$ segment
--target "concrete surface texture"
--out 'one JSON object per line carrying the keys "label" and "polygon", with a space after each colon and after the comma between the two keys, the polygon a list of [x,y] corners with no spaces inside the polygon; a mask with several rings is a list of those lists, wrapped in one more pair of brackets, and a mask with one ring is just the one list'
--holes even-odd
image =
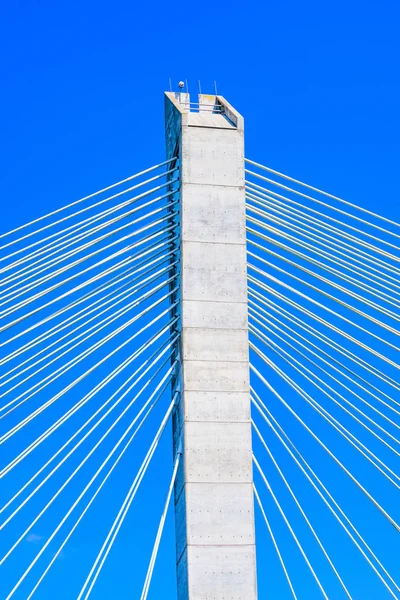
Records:
{"label": "concrete surface texture", "polygon": [[179,154],[181,166],[181,291],[183,395],[174,420],[175,445],[182,439],[183,457],[175,488],[177,547],[178,600],[255,600],[257,596],[256,577],[249,382],[244,177],[244,119],[221,97],[201,95],[195,113],[190,110],[190,97],[186,94],[165,93],[167,154]]}

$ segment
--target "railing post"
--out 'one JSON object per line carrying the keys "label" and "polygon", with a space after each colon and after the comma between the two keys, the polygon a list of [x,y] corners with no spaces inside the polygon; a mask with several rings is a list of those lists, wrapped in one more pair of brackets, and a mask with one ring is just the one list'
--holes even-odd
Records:
{"label": "railing post", "polygon": [[181,350],[183,381],[181,400],[174,419],[174,441],[182,440],[183,456],[175,488],[178,600],[253,600],[257,599],[249,382],[245,210],[244,185],[244,120],[222,97],[200,95],[198,104],[191,109],[189,96],[166,92],[165,96],[167,157],[177,155],[180,161],[181,187],[180,235],[181,241]]}

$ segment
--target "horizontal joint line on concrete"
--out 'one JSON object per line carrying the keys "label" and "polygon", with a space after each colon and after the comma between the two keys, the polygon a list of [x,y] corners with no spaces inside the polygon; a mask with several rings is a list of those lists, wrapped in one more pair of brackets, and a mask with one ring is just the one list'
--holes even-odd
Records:
{"label": "horizontal joint line on concrete", "polygon": [[190,484],[199,485],[234,485],[236,486],[241,485],[245,485],[252,486],[253,485],[252,481],[202,481],[184,480],[183,484],[182,485],[182,490],[187,485],[192,485]]}
{"label": "horizontal joint line on concrete", "polygon": [[189,547],[194,548],[217,547],[221,548],[224,547],[245,547],[254,548],[255,546],[255,541],[254,543],[248,544],[186,544],[183,549],[177,561],[177,565],[180,562],[183,556]]}
{"label": "horizontal joint line on concrete", "polygon": [[[206,389],[188,388],[186,385],[185,391],[188,392],[200,392],[213,393],[217,393],[232,392],[232,390],[230,389]],[[234,390],[234,393],[250,393],[250,391],[249,387],[245,389]]]}
{"label": "horizontal joint line on concrete", "polygon": [[202,326],[193,326],[183,325],[182,330],[192,329],[199,330],[205,330],[224,331],[243,331],[247,332],[248,331],[248,327],[237,327],[233,328],[228,326],[224,327],[216,327],[211,324],[210,326],[200,325]]}
{"label": "horizontal joint line on concrete", "polygon": [[[244,189],[244,184],[239,185],[235,185],[231,184],[230,185],[226,184],[211,183],[207,183],[203,181],[199,182],[193,181],[189,181],[181,180],[181,185],[183,186],[187,186],[194,185],[204,187],[214,187],[232,189],[232,188],[241,189],[239,190]],[[182,189],[181,187],[181,191],[182,193]]]}
{"label": "horizontal joint line on concrete", "polygon": [[207,300],[195,298],[189,298],[185,297],[183,300],[183,303],[187,302],[206,303],[213,303],[232,304],[236,305],[238,304],[242,304],[247,306],[247,301],[222,300],[218,299]]}
{"label": "horizontal joint line on concrete", "polygon": [[246,246],[246,239],[241,242],[219,241],[194,240],[186,239],[182,239],[183,244],[187,243],[204,244],[220,246]]}
{"label": "horizontal joint line on concrete", "polygon": [[234,304],[234,305],[239,304],[241,304],[247,306],[248,302],[246,301],[242,301],[224,300],[220,300],[218,299],[214,300],[194,299],[195,300],[191,299],[184,298],[183,301],[184,302],[209,303],[207,304],[213,303]]}
{"label": "horizontal joint line on concrete", "polygon": [[227,544],[220,544],[210,543],[208,544],[187,544],[186,548],[187,547],[196,547],[203,548],[204,546],[213,547],[234,547],[241,546],[254,547],[256,543],[247,543]]}
{"label": "horizontal joint line on concrete", "polygon": [[251,419],[245,420],[220,420],[198,419],[188,419],[184,417],[185,422],[188,423],[209,423],[230,424],[251,424]]}
{"label": "horizontal joint line on concrete", "polygon": [[192,362],[196,362],[196,363],[200,362],[225,363],[241,363],[243,364],[249,362],[241,358],[242,359],[216,358],[208,358],[204,359],[198,358],[188,358],[184,356],[183,357],[186,363]]}
{"label": "horizontal joint line on concrete", "polygon": [[210,241],[202,239],[195,239],[183,238],[182,241],[184,243],[195,243],[220,245],[229,246],[246,246],[246,238],[242,241],[237,242],[227,241]]}

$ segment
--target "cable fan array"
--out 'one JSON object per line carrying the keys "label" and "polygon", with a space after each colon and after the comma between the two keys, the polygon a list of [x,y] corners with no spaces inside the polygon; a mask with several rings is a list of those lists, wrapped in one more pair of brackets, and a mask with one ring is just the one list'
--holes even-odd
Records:
{"label": "cable fan array", "polygon": [[[0,348],[0,462],[2,532],[1,563],[7,567],[1,580],[1,596],[7,600],[49,597],[59,588],[61,567],[66,596],[83,600],[100,591],[103,597],[123,597],[124,588],[118,577],[100,577],[105,565],[129,574],[132,543],[141,545],[128,586],[131,597],[148,598],[181,458],[180,446],[171,457],[171,435],[165,435],[180,397],[180,296],[179,167],[176,161],[165,161],[0,236]],[[283,599],[400,599],[399,531],[400,386],[399,381],[400,261],[399,224],[247,159],[245,192],[247,217],[249,333],[259,596]],[[146,513],[130,509],[139,494]],[[111,553],[117,538],[125,552]]]}
{"label": "cable fan array", "polygon": [[[257,522],[257,550],[260,570],[262,561],[275,561],[280,568],[275,590],[268,588],[271,597],[300,598],[399,598],[400,571],[398,557],[400,524],[399,504],[400,410],[399,357],[400,285],[399,224],[247,159],[245,168],[248,248],[248,293],[252,406],[253,410],[255,498],[262,524]],[[265,525],[271,539],[265,551],[263,546]]]}
{"label": "cable fan array", "polygon": [[[1,562],[9,567],[2,578],[2,598],[41,598],[44,588],[56,590],[59,559],[71,556],[69,549],[82,529],[82,541],[90,528],[96,543],[89,549],[82,570],[63,584],[71,586],[70,597],[89,598],[137,492],[143,493],[141,486],[159,446],[165,444],[163,436],[179,396],[179,313],[177,309],[179,288],[179,168],[176,161],[163,162],[1,236],[0,331],[1,335],[0,424],[3,544]],[[154,515],[162,513],[152,549],[148,548],[149,565],[142,567],[142,600],[147,597],[180,456],[179,452],[164,483],[167,494],[165,505],[154,505]],[[98,523],[99,500],[109,506],[102,523]],[[131,483],[126,491],[126,472]]]}

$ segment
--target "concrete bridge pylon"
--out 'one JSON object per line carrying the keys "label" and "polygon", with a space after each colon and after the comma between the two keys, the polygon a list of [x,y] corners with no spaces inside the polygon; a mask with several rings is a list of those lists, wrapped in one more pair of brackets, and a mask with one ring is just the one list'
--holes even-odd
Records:
{"label": "concrete bridge pylon", "polygon": [[175,500],[178,600],[256,600],[257,596],[250,406],[248,339],[246,243],[244,176],[244,119],[223,97],[200,94],[197,103],[191,103],[189,94],[166,92],[165,97],[165,117],[167,158],[177,157],[180,164],[180,213],[181,283],[180,290],[182,383],[181,401],[174,418],[174,444],[182,443],[183,456],[175,487]]}

